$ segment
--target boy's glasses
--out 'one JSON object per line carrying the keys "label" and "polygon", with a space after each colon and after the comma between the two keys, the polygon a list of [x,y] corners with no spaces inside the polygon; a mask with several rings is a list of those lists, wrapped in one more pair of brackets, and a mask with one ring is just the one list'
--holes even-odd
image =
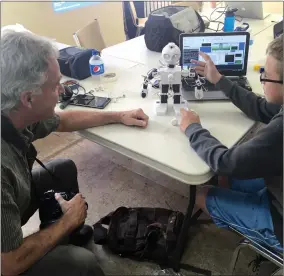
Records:
{"label": "boy's glasses", "polygon": [[263,83],[267,82],[276,83],[283,84],[283,80],[274,80],[265,78],[264,73],[261,73],[260,76],[260,82]]}

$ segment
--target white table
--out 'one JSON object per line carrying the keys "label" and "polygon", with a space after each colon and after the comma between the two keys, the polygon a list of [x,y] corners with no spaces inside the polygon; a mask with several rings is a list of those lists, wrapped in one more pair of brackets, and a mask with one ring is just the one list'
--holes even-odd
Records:
{"label": "white table", "polygon": [[[80,132],[80,134],[88,139],[118,152],[181,181],[189,185],[190,199],[182,229],[172,264],[174,269],[178,271],[180,259],[186,242],[186,237],[189,227],[199,215],[200,212],[192,217],[193,208],[195,203],[196,185],[203,184],[212,178],[213,174],[210,169],[197,155],[190,147],[187,137],[181,133],[178,127],[173,127],[170,122],[174,115],[173,113],[166,116],[155,116],[153,105],[157,97],[150,93],[147,99],[141,99],[140,94],[143,80],[142,76],[151,68],[157,67],[160,53],[149,52],[146,47],[143,36],[108,48],[103,51],[103,58],[106,64],[107,71],[117,73],[119,77],[116,82],[102,84],[107,91],[94,93],[100,95],[116,97],[125,94],[126,98],[118,100],[118,102],[109,104],[105,111],[118,111],[137,108],[141,107],[150,116],[149,125],[146,129],[135,128],[117,124],[92,128]],[[255,122],[248,118],[230,102],[223,102],[197,103],[191,103],[189,107],[197,111],[201,118],[202,125],[206,128],[218,139],[229,148],[236,144],[253,126]],[[254,91],[261,91],[261,86],[259,80],[259,74],[253,71],[251,66],[247,73]],[[268,43],[264,41],[269,39],[269,28],[265,32],[266,26],[254,37],[263,45]],[[100,84],[90,78],[79,82],[88,90],[93,89]],[[254,43],[250,56],[252,60],[264,52]],[[67,109],[85,109],[80,107],[68,106]]]}
{"label": "white table", "polygon": [[[188,139],[182,134],[178,128],[171,125],[171,120],[174,116],[173,112],[166,116],[155,116],[153,104],[157,96],[151,92],[145,100],[140,97],[140,93],[143,80],[142,76],[150,69],[157,66],[160,54],[147,50],[142,36],[108,48],[103,51],[103,56],[106,66],[106,72],[116,72],[119,78],[116,82],[103,84],[106,92],[96,92],[97,95],[116,97],[126,94],[126,98],[117,100],[119,102],[109,104],[105,110],[110,111],[126,110],[141,107],[150,116],[149,127],[145,129],[132,128],[121,125],[110,125],[101,127],[91,128],[80,132],[80,134],[89,139],[166,174],[187,184],[196,185],[206,183],[213,175],[210,169],[189,146]],[[230,102],[220,102],[198,103],[190,103],[190,107],[197,111],[201,118],[202,125],[206,128],[218,139],[229,148],[236,144],[255,124]],[[253,71],[253,64],[264,62],[266,44],[272,39],[272,25],[255,36],[255,43],[251,46],[249,58],[248,74],[253,90],[261,94],[262,87],[259,81],[259,73]],[[89,78],[80,82],[87,90],[93,89],[99,84]],[[263,47],[257,46],[260,41]],[[66,108],[76,108],[70,106]]]}
{"label": "white table", "polygon": [[[120,73],[119,79],[114,83],[104,85],[114,94],[111,96],[118,96],[122,94],[126,94],[126,98],[108,106],[106,110],[121,110],[142,107],[150,118],[148,129],[140,129],[132,128],[121,125],[112,125],[105,127],[97,127],[79,132],[87,138],[104,146],[108,147],[181,181],[188,184],[197,185],[207,182],[212,177],[212,173],[209,168],[196,154],[189,146],[187,138],[181,134],[178,128],[172,126],[170,122],[174,115],[173,113],[166,116],[155,116],[153,106],[154,100],[158,98],[151,93],[146,99],[140,98],[141,85],[143,80],[141,76],[145,74],[150,69],[157,66],[160,55],[160,53],[152,52],[147,49],[144,42],[144,38],[142,36],[108,48],[103,51],[103,56],[119,58],[120,63],[117,69]],[[226,102],[211,102],[209,103],[190,103],[190,107],[197,111],[201,118],[202,125],[208,129],[211,133],[225,145],[230,148],[240,140],[253,126],[254,122],[248,118],[238,109],[233,104]],[[255,37],[255,41],[250,50],[250,55],[249,59],[256,60],[261,54],[264,60],[263,50],[268,42],[264,41],[260,31]],[[254,62],[251,62],[248,67],[248,77],[254,91],[261,93],[262,87],[259,81],[259,73],[253,71]],[[129,68],[124,68],[124,64],[127,60],[137,64]],[[88,86],[96,85],[90,80],[85,80],[83,85]],[[271,25],[267,30],[265,25],[263,34],[267,35],[270,31]],[[256,46],[260,40],[263,47]],[[265,37],[266,40],[271,37]],[[136,141],[139,136],[139,142]]]}
{"label": "white table", "polygon": [[[110,104],[106,107],[105,111],[118,111],[141,107],[149,116],[149,126],[145,129],[133,128],[120,125],[112,125],[92,128],[80,132],[81,135],[93,141],[116,151],[181,181],[188,184],[201,184],[207,182],[213,175],[206,163],[202,161],[190,147],[187,137],[180,132],[179,128],[171,126],[171,120],[174,116],[173,112],[166,116],[156,116],[154,112],[153,104],[156,97],[153,93],[149,93],[149,97],[142,99],[140,93],[141,84],[143,80],[141,76],[147,71],[147,66],[141,64],[121,71],[118,81],[114,83],[104,84],[106,92],[100,92],[95,95],[108,95],[109,91],[113,91],[111,96],[116,97],[125,94],[126,98],[118,100],[117,103]],[[239,110],[230,103],[224,102],[219,104],[213,103],[192,103],[189,107],[193,108],[200,114],[202,125],[208,129],[211,133],[228,147],[231,147],[248,132],[255,123],[248,118]],[[92,89],[95,82],[90,79],[80,82],[86,89]],[[75,108],[70,106],[66,108]],[[222,116],[225,112],[226,116]]]}

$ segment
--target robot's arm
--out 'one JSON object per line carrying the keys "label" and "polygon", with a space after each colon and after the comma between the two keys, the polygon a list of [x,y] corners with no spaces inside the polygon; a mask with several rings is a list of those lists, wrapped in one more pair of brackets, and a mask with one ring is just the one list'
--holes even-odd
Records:
{"label": "robot's arm", "polygon": [[147,96],[148,92],[148,86],[149,82],[146,76],[145,78],[142,86],[141,97],[144,98]]}
{"label": "robot's arm", "polygon": [[144,77],[144,81],[142,86],[141,97],[143,98],[147,97],[148,93],[148,85],[153,78],[157,76],[158,72],[158,69],[154,68],[150,70],[147,74],[148,75]]}
{"label": "robot's arm", "polygon": [[198,100],[199,99],[203,98],[203,92],[208,90],[204,87],[205,80],[204,78],[200,78],[200,77],[193,67],[188,69],[182,70],[182,77],[191,87],[195,87],[195,96]]}

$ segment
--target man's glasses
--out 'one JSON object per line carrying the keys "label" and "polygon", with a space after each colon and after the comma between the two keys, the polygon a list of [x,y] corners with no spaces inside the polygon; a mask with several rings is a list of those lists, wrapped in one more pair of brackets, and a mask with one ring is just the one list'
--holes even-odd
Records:
{"label": "man's glasses", "polygon": [[267,82],[276,83],[283,84],[283,80],[274,80],[265,78],[265,77],[264,73],[261,73],[260,76],[260,82],[263,83]]}

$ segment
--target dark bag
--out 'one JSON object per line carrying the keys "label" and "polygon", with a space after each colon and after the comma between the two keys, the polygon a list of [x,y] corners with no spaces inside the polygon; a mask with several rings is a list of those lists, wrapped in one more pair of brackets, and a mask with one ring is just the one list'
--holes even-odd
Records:
{"label": "dark bag", "polygon": [[92,54],[92,49],[81,49],[77,47],[70,47],[59,50],[59,56],[58,60],[60,68],[61,73],[66,76],[69,77],[79,80],[82,80],[87,78],[90,77],[89,60],[91,58]]}
{"label": "dark bag", "polygon": [[[166,265],[170,257],[174,252],[182,225],[184,216],[181,212],[160,208],[132,208],[120,207],[115,211],[104,217],[100,221],[93,225],[94,229],[94,235],[95,243],[100,244],[105,244],[112,252],[121,256],[130,258],[141,261],[144,260],[154,261],[161,265]],[[102,226],[104,225],[109,225],[108,230]]]}
{"label": "dark bag", "polygon": [[[182,32],[174,27],[169,17],[170,16],[186,8],[181,6],[180,7],[168,6],[170,7],[165,7],[157,10],[150,14],[145,24],[144,33],[145,34],[144,38],[146,46],[149,50],[158,52],[162,52],[162,50],[168,43],[173,42],[179,46],[179,37]],[[204,22],[199,13],[195,11],[197,17],[199,22],[199,28],[192,31],[205,32],[205,26]],[[165,12],[167,15],[166,17]]]}
{"label": "dark bag", "polygon": [[[94,231],[94,243],[104,245],[114,253],[122,257],[126,257],[138,261],[152,261],[158,264],[163,269],[172,268],[174,253],[176,249],[178,238],[180,234],[184,219],[183,213],[162,208],[135,208],[119,207],[116,211],[112,212],[98,221],[97,223],[93,225]],[[205,275],[211,276],[211,271],[180,263],[178,268]],[[109,226],[106,228],[102,225]]]}

